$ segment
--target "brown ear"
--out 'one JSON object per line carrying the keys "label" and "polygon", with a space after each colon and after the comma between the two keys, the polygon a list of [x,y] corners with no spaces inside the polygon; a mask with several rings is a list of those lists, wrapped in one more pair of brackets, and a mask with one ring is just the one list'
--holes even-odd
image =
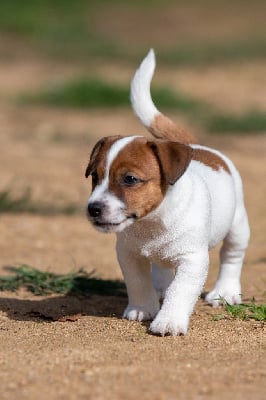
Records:
{"label": "brown ear", "polygon": [[163,176],[167,184],[173,185],[183,174],[187,168],[192,158],[193,149],[189,146],[176,142],[160,140],[156,140],[154,141],[148,142],[148,144],[154,153],[157,159]]}
{"label": "brown ear", "polygon": [[94,147],[91,153],[89,163],[86,169],[85,173],[85,177],[88,178],[91,173],[95,170],[98,163],[101,158],[100,155],[101,151],[103,150],[107,151],[115,141],[122,137],[117,135],[118,136],[115,136],[105,137],[99,140]]}
{"label": "brown ear", "polygon": [[96,143],[91,153],[89,163],[86,169],[85,173],[85,177],[88,178],[93,170],[95,169],[96,160],[101,148],[102,148],[103,144],[104,144],[105,138],[102,138]]}

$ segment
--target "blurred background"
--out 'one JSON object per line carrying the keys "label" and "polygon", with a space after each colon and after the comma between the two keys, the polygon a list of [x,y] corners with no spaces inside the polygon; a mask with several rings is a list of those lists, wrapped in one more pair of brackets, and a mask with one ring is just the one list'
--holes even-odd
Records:
{"label": "blurred background", "polygon": [[[146,133],[132,112],[129,101],[129,84],[136,68],[151,46],[156,50],[157,68],[152,87],[152,94],[158,107],[178,123],[192,130],[202,142],[216,147],[232,157],[244,178],[248,205],[257,233],[254,258],[264,260],[259,244],[262,240],[265,217],[265,189],[257,172],[262,173],[265,162],[266,100],[266,57],[265,0],[225,0],[140,0],[131,1],[39,0],[1,0],[0,5],[0,144],[1,154],[0,205],[2,238],[1,263],[28,262],[38,267],[69,268],[91,264],[104,275],[117,276],[118,272],[114,257],[114,272],[106,269],[110,262],[109,255],[99,258],[95,244],[91,245],[90,262],[87,257],[89,227],[84,216],[84,210],[91,184],[84,179],[84,171],[92,145],[103,135]],[[90,232],[97,243],[110,243],[110,253],[113,248],[113,239]]]}
{"label": "blurred background", "polygon": [[[127,301],[126,296],[121,296],[121,273],[115,255],[115,236],[97,233],[86,220],[85,209],[90,190],[90,180],[84,177],[90,151],[97,140],[105,135],[147,134],[131,110],[129,99],[129,85],[136,68],[152,46],[156,51],[157,67],[152,84],[152,95],[158,108],[179,124],[191,130],[201,143],[217,148],[231,158],[241,173],[251,228],[251,238],[242,275],[243,302],[265,304],[266,160],[266,55],[266,0],[0,0],[0,292],[0,363],[1,399],[129,399],[227,399],[230,395],[236,400],[247,398],[259,400],[265,399],[265,362],[263,338],[263,321],[236,320],[198,301],[187,337],[161,338],[147,334],[148,325],[128,322],[120,318]],[[71,292],[80,268],[91,276],[102,278],[100,286],[89,278],[89,286],[82,286],[87,297],[58,295]],[[217,249],[211,253],[211,266],[204,291],[210,290],[216,278],[219,264]],[[45,291],[54,295],[35,297]]]}

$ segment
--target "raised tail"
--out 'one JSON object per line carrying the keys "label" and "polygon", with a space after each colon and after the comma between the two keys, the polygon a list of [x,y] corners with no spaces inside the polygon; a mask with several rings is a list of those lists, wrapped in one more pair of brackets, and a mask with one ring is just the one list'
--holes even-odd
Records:
{"label": "raised tail", "polygon": [[151,49],[138,68],[131,82],[131,94],[130,92],[131,103],[134,111],[144,126],[157,138],[180,142],[186,144],[198,143],[192,134],[183,129],[178,127],[173,121],[160,112],[158,110],[154,104],[151,97],[150,88],[151,81],[153,76],[156,64],[154,50]]}

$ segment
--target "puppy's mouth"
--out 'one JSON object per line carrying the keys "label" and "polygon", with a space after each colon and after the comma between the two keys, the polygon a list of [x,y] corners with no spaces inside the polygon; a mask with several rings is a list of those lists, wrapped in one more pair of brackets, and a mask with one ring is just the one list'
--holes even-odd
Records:
{"label": "puppy's mouth", "polygon": [[103,232],[120,232],[128,226],[130,225],[136,220],[137,216],[136,214],[131,214],[131,215],[126,217],[126,218],[119,222],[113,222],[98,220],[90,220],[95,228],[100,231]]}

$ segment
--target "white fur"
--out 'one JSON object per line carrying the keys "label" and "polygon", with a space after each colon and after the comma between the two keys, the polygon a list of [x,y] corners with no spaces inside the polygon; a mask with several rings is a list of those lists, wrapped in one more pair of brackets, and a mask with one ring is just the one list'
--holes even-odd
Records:
{"label": "white fur", "polygon": [[[104,203],[105,207],[106,219],[107,225],[95,226],[97,230],[104,232],[110,232],[115,229],[116,232],[122,230],[133,222],[133,220],[125,217],[124,212],[125,206],[122,201],[113,195],[108,189],[109,185],[109,178],[110,168],[113,161],[117,156],[122,149],[128,144],[135,139],[136,136],[132,136],[130,137],[125,137],[115,142],[111,147],[108,153],[106,162],[105,173],[104,177],[100,184],[96,186],[88,201],[87,207],[91,204],[95,202],[99,202]],[[88,216],[89,219],[92,220],[89,215]]]}
{"label": "white fur", "polygon": [[[240,303],[241,299],[240,277],[243,260],[249,237],[249,226],[243,199],[241,179],[236,169],[230,160],[217,151],[200,146],[191,146],[207,149],[223,158],[231,173],[221,168],[217,171],[196,160],[191,161],[186,171],[176,183],[169,187],[161,204],[153,211],[139,220],[126,220],[126,205],[109,191],[109,170],[115,158],[134,137],[118,140],[111,148],[108,155],[106,173],[102,183],[97,185],[88,202],[101,201],[107,204],[106,222],[111,224],[119,222],[119,226],[109,231],[117,232],[117,254],[127,287],[129,303],[124,312],[124,317],[130,320],[142,320],[155,318],[149,327],[153,333],[162,335],[169,334],[173,335],[186,334],[188,327],[189,319],[206,280],[209,263],[208,250],[224,240],[220,255],[221,265],[219,276],[213,290],[205,297],[209,303],[216,306],[221,302],[221,297],[231,304]],[[154,52],[151,50],[134,76],[131,87],[131,99],[134,110],[144,125],[148,126],[159,112],[153,104],[150,94],[150,83],[155,67]],[[159,301],[160,296],[165,296],[161,309]]]}
{"label": "white fur", "polygon": [[137,70],[132,80],[131,85],[131,91],[130,95],[131,101],[132,106],[136,114],[141,121],[145,125],[143,126],[149,127],[151,123],[154,119],[156,115],[160,114],[160,113],[155,106],[152,100],[150,92],[150,85],[154,72],[156,63],[155,62],[155,55],[153,49],[151,49],[146,57],[145,57],[140,66]]}
{"label": "white fur", "polygon": [[113,161],[117,156],[120,151],[128,144],[132,141],[133,141],[136,136],[132,136],[130,137],[125,137],[115,142],[111,147],[108,153],[106,163],[105,170],[105,174],[103,179],[100,185],[97,185],[97,186],[90,197],[88,204],[92,203],[96,201],[101,201],[103,196],[109,196],[110,194],[108,190],[109,183],[109,179],[110,167]]}
{"label": "white fur", "polygon": [[[198,161],[192,160],[184,174],[174,185],[169,187],[165,197],[159,206],[155,210],[136,222],[125,220],[126,205],[108,190],[109,169],[116,157],[134,137],[119,140],[109,150],[105,177],[92,194],[89,201],[101,200],[109,207],[105,222],[122,224],[111,231],[117,232],[117,254],[127,287],[129,303],[123,315],[130,320],[142,320],[155,318],[150,327],[152,332],[162,335],[168,334],[175,335],[186,334],[190,317],[205,282],[209,264],[208,250],[224,240],[221,252],[221,266],[220,273],[214,288],[205,298],[209,303],[216,306],[220,303],[221,297],[231,304],[241,302],[240,275],[245,251],[249,238],[249,226],[243,200],[241,180],[235,167],[224,155],[222,157],[230,169],[230,174],[222,168],[217,171]],[[207,149],[221,156],[220,153],[202,146],[193,146]],[[159,298],[164,296],[163,304],[160,310]],[[151,278],[151,266],[153,266],[153,272]]]}
{"label": "white fur", "polygon": [[[168,191],[163,201],[158,208],[117,235],[117,254],[124,275],[129,297],[129,304],[123,315],[129,319],[143,320],[156,317],[151,325],[151,331],[163,335],[168,334],[175,335],[186,334],[191,313],[205,283],[209,264],[208,250],[224,239],[224,244],[221,256],[221,272],[213,290],[207,297],[207,301],[214,305],[218,305],[221,297],[230,303],[239,303],[241,299],[240,276],[243,260],[249,237],[249,228],[242,195],[240,178],[234,166],[230,163],[231,175],[222,169],[216,171],[197,161],[192,161],[185,173]],[[165,271],[166,276],[159,283],[157,278],[152,286],[150,270],[152,264],[156,264],[158,278],[158,266],[170,269]],[[161,284],[159,291],[166,294],[160,312],[158,298],[155,290]],[[172,270],[176,271],[175,277],[171,276]],[[159,274],[163,274],[162,268]]]}

